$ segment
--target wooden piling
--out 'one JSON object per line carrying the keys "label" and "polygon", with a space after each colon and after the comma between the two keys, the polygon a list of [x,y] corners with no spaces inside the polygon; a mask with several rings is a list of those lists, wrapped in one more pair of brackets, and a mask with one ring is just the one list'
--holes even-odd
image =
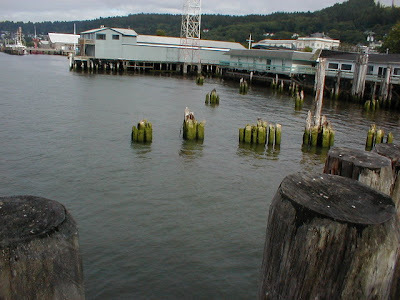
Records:
{"label": "wooden piling", "polygon": [[275,131],[275,145],[281,145],[281,134],[282,128],[281,124],[276,124]]}
{"label": "wooden piling", "polygon": [[251,144],[252,140],[252,129],[251,125],[246,125],[245,129],[245,133],[244,138],[245,143],[250,144]]}
{"label": "wooden piling", "polygon": [[152,124],[146,120],[141,120],[137,125],[132,127],[132,131],[131,138],[132,142],[145,143],[151,143],[152,141]]}
{"label": "wooden piling", "polygon": [[204,131],[205,121],[203,121],[199,123],[194,116],[194,113],[190,111],[188,107],[186,107],[184,113],[184,119],[182,127],[183,135],[183,139],[188,140],[195,140],[202,141],[204,138]]}
{"label": "wooden piling", "polygon": [[340,89],[341,75],[341,71],[339,70],[337,74],[335,86],[334,94],[336,101],[339,97],[340,93]]}
{"label": "wooden piling", "polygon": [[368,64],[369,59],[368,54],[364,53],[358,55],[355,66],[353,83],[351,92],[353,97],[358,99],[362,99],[364,97],[365,85],[366,78],[367,74]]}
{"label": "wooden piling", "polygon": [[244,142],[244,138],[245,130],[244,128],[239,128],[239,142],[242,143]]}
{"label": "wooden piling", "polygon": [[206,95],[206,97],[205,104],[218,105],[219,105],[219,102],[220,98],[217,92],[216,93],[216,89],[213,89],[211,92]]}
{"label": "wooden piling", "polygon": [[388,159],[389,159],[392,171],[392,186],[390,190],[392,198],[396,206],[398,216],[400,217],[400,145],[381,143],[383,144],[376,144],[372,152],[377,154]]}
{"label": "wooden piling", "polygon": [[196,79],[196,84],[201,85],[205,84],[204,83],[204,76],[198,76]]}
{"label": "wooden piling", "polygon": [[396,255],[399,251],[399,233],[394,224],[395,217],[393,204],[389,196],[380,193],[356,181],[341,177],[325,174],[292,174],[283,180],[271,204],[268,220],[262,266],[259,299],[389,299]]}
{"label": "wooden piling", "polygon": [[266,143],[266,137],[267,135],[266,128],[262,126],[258,126],[257,129],[258,130],[257,135],[257,143],[261,145],[265,145]]}
{"label": "wooden piling", "polygon": [[273,124],[269,124],[268,139],[268,145],[274,145],[275,139],[275,126]]}
{"label": "wooden piling", "polygon": [[390,159],[373,152],[359,150],[342,147],[336,147],[329,150],[324,167],[324,173],[351,178],[359,181],[371,187],[390,196],[393,183],[392,168]]}
{"label": "wooden piling", "polygon": [[246,94],[248,91],[249,87],[247,81],[242,78],[240,79],[240,83],[239,90],[240,94]]}
{"label": "wooden piling", "polygon": [[32,196],[15,196],[11,197],[0,197],[0,299],[85,299],[82,264],[79,248],[78,230],[75,222],[64,206],[57,202],[48,199]]}

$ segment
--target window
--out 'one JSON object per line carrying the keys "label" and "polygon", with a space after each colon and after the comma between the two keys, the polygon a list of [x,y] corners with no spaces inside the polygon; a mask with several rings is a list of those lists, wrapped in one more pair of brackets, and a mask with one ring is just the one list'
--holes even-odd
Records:
{"label": "window", "polygon": [[99,40],[106,40],[106,35],[104,34],[96,34],[96,39]]}
{"label": "window", "polygon": [[378,75],[381,76],[385,76],[387,72],[387,68],[379,67],[378,71]]}
{"label": "window", "polygon": [[115,40],[119,40],[120,38],[120,36],[118,35],[112,35],[112,39]]}
{"label": "window", "polygon": [[339,69],[339,64],[337,63],[329,63],[328,65],[328,69],[335,69],[335,70]]}
{"label": "window", "polygon": [[352,65],[348,64],[342,64],[341,66],[341,70],[351,71],[352,69]]}
{"label": "window", "polygon": [[400,68],[394,68],[394,73],[392,74],[396,75],[400,75]]}
{"label": "window", "polygon": [[374,66],[368,65],[367,70],[367,75],[372,75],[374,70]]}

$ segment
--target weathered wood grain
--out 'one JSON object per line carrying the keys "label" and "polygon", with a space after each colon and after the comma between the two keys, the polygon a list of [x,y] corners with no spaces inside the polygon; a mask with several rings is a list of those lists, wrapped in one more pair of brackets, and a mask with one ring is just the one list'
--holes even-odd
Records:
{"label": "weathered wood grain", "polygon": [[260,299],[389,299],[394,268],[399,250],[399,232],[395,225],[395,207],[389,196],[374,190],[354,180],[327,174],[293,174],[283,180],[271,204],[267,227],[259,295]]}
{"label": "weathered wood grain", "polygon": [[85,299],[84,290],[82,266],[79,248],[78,234],[75,222],[62,205],[54,201],[42,198],[30,196],[16,196],[14,197],[0,197],[0,299]]}

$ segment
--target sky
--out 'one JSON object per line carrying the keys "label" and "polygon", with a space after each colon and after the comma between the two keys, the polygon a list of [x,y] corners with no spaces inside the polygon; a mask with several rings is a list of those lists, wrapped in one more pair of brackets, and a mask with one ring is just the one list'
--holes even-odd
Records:
{"label": "sky", "polygon": [[[33,0],[18,1],[14,0],[0,0],[0,21],[21,21],[26,22],[89,20],[96,19],[100,17],[121,16],[125,16],[129,14],[146,13],[162,13],[181,14],[183,6],[184,0]],[[202,14],[221,14],[236,15],[259,14],[269,14],[277,11],[282,12],[316,11],[345,1],[331,0],[233,0],[202,0]],[[392,0],[379,0],[382,4],[391,5]],[[400,0],[395,0],[395,5],[400,5]]]}

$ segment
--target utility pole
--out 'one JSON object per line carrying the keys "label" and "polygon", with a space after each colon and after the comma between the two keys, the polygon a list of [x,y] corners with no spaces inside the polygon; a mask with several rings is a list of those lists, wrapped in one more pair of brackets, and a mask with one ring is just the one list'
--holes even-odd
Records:
{"label": "utility pole", "polygon": [[248,42],[248,49],[251,49],[252,45],[252,43],[254,40],[253,41],[252,36],[250,33],[249,39],[245,40]]}

